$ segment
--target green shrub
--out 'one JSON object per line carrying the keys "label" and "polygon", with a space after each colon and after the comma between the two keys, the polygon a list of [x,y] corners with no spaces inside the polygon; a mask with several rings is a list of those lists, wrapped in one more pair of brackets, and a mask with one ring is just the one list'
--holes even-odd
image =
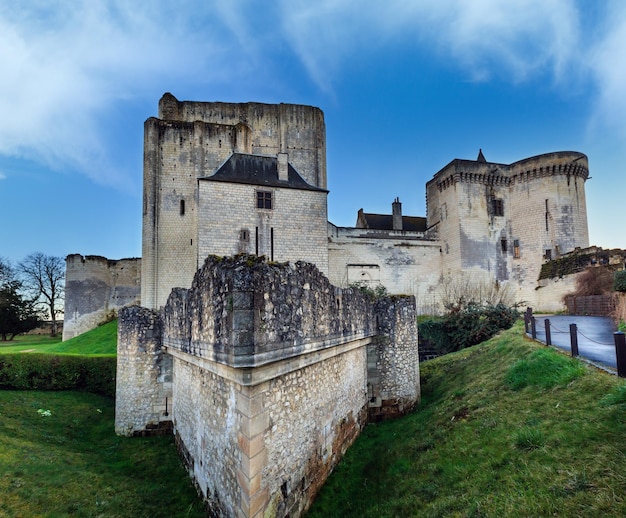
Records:
{"label": "green shrub", "polygon": [[445,317],[438,319],[425,320],[417,325],[422,343],[427,343],[440,354],[444,354],[470,347],[489,339],[502,330],[510,328],[520,315],[516,308],[511,308],[503,304],[489,305],[485,306],[474,303],[470,303],[464,306],[453,306]]}
{"label": "green shrub", "polygon": [[30,390],[79,390],[113,397],[115,393],[116,358],[112,356],[78,356],[29,353],[30,354],[9,354],[0,356],[0,388],[5,389]]}
{"label": "green shrub", "polygon": [[626,292],[626,270],[622,270],[614,272],[613,287],[614,290],[620,292]]}

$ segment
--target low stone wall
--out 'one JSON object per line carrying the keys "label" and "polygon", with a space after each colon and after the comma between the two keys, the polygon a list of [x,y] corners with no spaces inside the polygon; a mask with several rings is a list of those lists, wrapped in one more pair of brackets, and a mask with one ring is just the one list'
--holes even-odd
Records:
{"label": "low stone wall", "polygon": [[[419,376],[415,298],[398,296],[373,303],[356,289],[336,289],[312,264],[269,264],[255,257],[241,256],[233,258],[208,258],[189,290],[175,289],[160,314],[137,306],[120,311],[116,432],[134,435],[158,426],[171,417],[178,447],[212,513],[219,516],[299,516],[309,507],[322,484],[367,422],[368,412],[375,419],[403,414],[419,402]],[[167,375],[167,357],[172,361],[172,376]]]}
{"label": "low stone wall", "polygon": [[617,301],[615,296],[611,295],[597,295],[593,296],[570,296],[565,298],[565,302],[567,309],[569,315],[580,315],[603,316],[613,317],[616,309]]}

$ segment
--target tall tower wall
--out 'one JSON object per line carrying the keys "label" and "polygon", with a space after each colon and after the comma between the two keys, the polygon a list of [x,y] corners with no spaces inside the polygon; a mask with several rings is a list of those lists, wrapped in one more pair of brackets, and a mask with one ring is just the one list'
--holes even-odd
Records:
{"label": "tall tower wall", "polygon": [[536,286],[542,262],[579,247],[588,247],[588,234],[584,183],[588,176],[587,156],[576,152],[556,152],[533,157],[511,164],[490,163],[485,161],[455,160],[439,171],[427,185],[428,225],[437,227],[441,242],[444,277],[448,279],[461,275],[471,276],[472,282],[514,282],[516,299],[531,304],[536,303]]}
{"label": "tall tower wall", "polygon": [[143,263],[141,297],[143,306],[154,308],[164,305],[172,287],[189,287],[195,272],[205,257],[206,249],[199,250],[198,179],[210,176],[234,153],[276,156],[280,153],[286,153],[290,163],[311,186],[326,188],[325,130],[323,112],[316,107],[283,104],[180,102],[170,94],[165,94],[159,103],[159,118],[150,118],[145,122],[144,145],[144,182],[142,255]]}

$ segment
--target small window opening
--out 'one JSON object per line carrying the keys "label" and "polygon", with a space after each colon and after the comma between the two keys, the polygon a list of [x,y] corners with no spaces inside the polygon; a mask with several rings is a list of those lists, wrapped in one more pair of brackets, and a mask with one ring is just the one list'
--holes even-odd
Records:
{"label": "small window opening", "polygon": [[181,216],[185,215],[185,200],[180,200],[180,214]]}
{"label": "small window opening", "polygon": [[272,191],[257,191],[257,209],[272,209]]}
{"label": "small window opening", "polygon": [[270,260],[273,261],[274,261],[274,231],[273,226],[270,230]]}
{"label": "small window opening", "polygon": [[552,250],[550,249],[546,249],[545,252],[545,259],[547,260],[551,260],[552,258]]}
{"label": "small window opening", "polygon": [[492,207],[493,215],[496,216],[502,216],[504,215],[503,206],[503,200],[501,199],[494,199],[496,198],[492,199]]}
{"label": "small window opening", "polygon": [[502,239],[501,240],[501,251],[504,253],[506,253],[508,249],[508,245],[507,240],[508,239],[504,238]]}
{"label": "small window opening", "polygon": [[519,240],[514,240],[514,258],[520,258],[520,247]]}

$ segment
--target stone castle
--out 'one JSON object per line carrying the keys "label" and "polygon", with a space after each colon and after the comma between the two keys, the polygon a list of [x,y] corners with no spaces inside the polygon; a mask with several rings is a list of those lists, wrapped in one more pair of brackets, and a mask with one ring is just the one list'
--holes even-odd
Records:
{"label": "stone castle", "polygon": [[[441,311],[441,285],[457,278],[509,287],[517,298],[541,309],[562,308],[559,286],[538,283],[542,262],[588,244],[584,183],[588,177],[587,157],[577,152],[551,153],[509,164],[488,163],[481,152],[476,160],[453,160],[427,183],[427,217],[403,216],[400,199],[393,200],[391,214],[372,214],[358,210],[356,227],[337,227],[327,220],[326,145],[323,113],[318,108],[286,104],[181,102],[166,93],[159,102],[158,117],[145,121],[142,259],[112,261],[96,257],[68,256],[65,337],[84,331],[108,313],[119,310],[116,432],[131,436],[172,429],[189,470],[213,513],[225,516],[298,516],[307,509],[320,486],[367,420],[402,414],[420,401],[416,314]],[[352,285],[384,286],[392,296],[373,302]],[[138,297],[142,306],[123,307]]]}
{"label": "stone castle", "polygon": [[[374,214],[358,211],[355,227],[338,227],[327,221],[327,187],[325,125],[322,111],[314,107],[284,104],[197,102],[180,102],[168,93],[160,101],[158,117],[145,121],[144,160],[143,239],[141,265],[131,266],[132,260],[112,262],[102,258],[69,256],[67,268],[68,290],[64,339],[86,331],[108,312],[115,311],[135,295],[145,307],[156,308],[164,305],[172,287],[190,287],[193,276],[208,255],[254,254],[278,262],[303,260],[315,264],[336,286],[346,287],[356,283],[372,286],[383,285],[389,293],[415,295],[418,313],[431,314],[441,312],[441,284],[459,277],[507,287],[516,301],[522,301],[540,310],[555,311],[563,309],[562,296],[572,285],[538,283],[542,263],[589,244],[584,183],[588,177],[588,157],[575,151],[549,153],[508,164],[488,162],[481,151],[476,160],[455,159],[435,174],[426,185],[427,217],[405,216],[399,199],[393,201],[391,214]],[[121,269],[141,271],[140,298],[136,277],[121,274]],[[117,299],[109,294],[123,291],[125,295]]]}

